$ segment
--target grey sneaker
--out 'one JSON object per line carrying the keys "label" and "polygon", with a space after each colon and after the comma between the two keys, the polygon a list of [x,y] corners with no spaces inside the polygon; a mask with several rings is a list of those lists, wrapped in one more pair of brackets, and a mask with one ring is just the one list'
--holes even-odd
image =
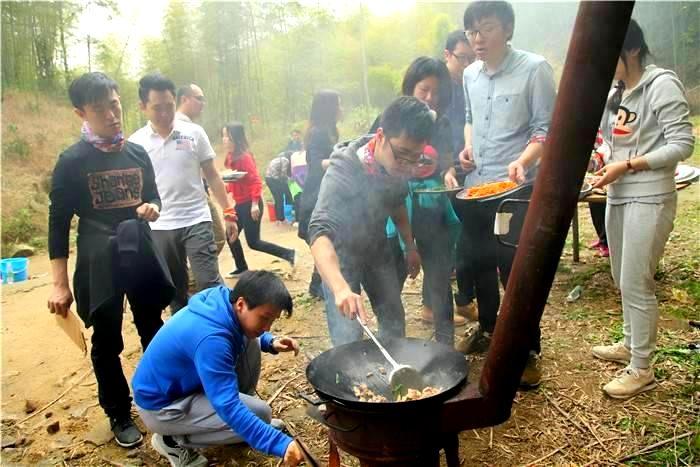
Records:
{"label": "grey sneaker", "polygon": [[594,346],[591,351],[593,356],[602,360],[611,361],[623,364],[629,364],[631,359],[631,353],[629,349],[625,347],[623,342],[619,342],[612,345],[608,345]]}
{"label": "grey sneaker", "polygon": [[286,426],[285,422],[281,419],[277,418],[272,418],[270,424],[272,427],[278,429],[278,430],[286,432]]}
{"label": "grey sneaker", "polygon": [[172,467],[205,467],[209,464],[206,458],[193,449],[181,447],[173,440],[171,444],[176,446],[171,446],[165,441],[163,436],[157,433],[152,435],[151,443],[152,447],[160,454],[168,459]]}
{"label": "grey sneaker", "polygon": [[110,418],[110,426],[115,438],[115,442],[120,446],[126,448],[131,448],[138,445],[142,442],[143,436],[132,420],[130,414],[122,417],[114,417]]}

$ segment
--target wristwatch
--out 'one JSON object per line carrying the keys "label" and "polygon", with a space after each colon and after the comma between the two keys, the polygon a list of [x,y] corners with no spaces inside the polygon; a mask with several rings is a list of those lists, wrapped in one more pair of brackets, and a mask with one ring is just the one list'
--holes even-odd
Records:
{"label": "wristwatch", "polygon": [[636,172],[632,165],[631,160],[632,159],[627,159],[626,164],[626,166],[629,172],[634,173]]}

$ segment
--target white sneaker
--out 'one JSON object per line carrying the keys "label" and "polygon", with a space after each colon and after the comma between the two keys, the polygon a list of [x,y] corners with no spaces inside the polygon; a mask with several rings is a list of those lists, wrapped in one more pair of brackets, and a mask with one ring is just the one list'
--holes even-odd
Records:
{"label": "white sneaker", "polygon": [[152,435],[151,443],[152,447],[160,454],[168,459],[172,467],[205,467],[209,464],[206,458],[193,449],[181,447],[182,446],[172,447],[168,446],[165,442],[162,435],[156,433]]}
{"label": "white sneaker", "polygon": [[619,342],[611,345],[594,346],[591,351],[593,356],[600,359],[624,364],[626,365],[630,363],[631,357],[631,353],[629,349],[625,347],[623,342]]}
{"label": "white sneaker", "polygon": [[615,379],[614,379],[603,387],[603,391],[610,397],[618,399],[624,399],[629,398],[645,391],[653,389],[656,385],[653,369],[649,368],[645,369],[634,368],[629,366],[619,372]]}

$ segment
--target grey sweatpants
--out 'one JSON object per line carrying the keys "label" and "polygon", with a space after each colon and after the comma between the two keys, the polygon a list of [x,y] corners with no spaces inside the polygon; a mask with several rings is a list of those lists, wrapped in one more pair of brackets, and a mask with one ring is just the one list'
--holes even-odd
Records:
{"label": "grey sweatpants", "polygon": [[621,291],[624,324],[623,329],[625,346],[632,350],[631,366],[635,368],[648,368],[650,364],[650,357],[655,348],[657,331],[658,311],[654,277],[657,265],[662,256],[665,245],[673,228],[673,224],[676,212],[677,196],[674,194],[655,203],[644,203],[635,201],[617,205],[608,203],[606,213],[606,226],[612,273],[616,285]]}
{"label": "grey sweatpants", "polygon": [[[159,410],[147,410],[137,406],[142,421],[151,432],[171,436],[183,447],[196,448],[204,448],[210,446],[236,444],[245,441],[236,433],[218,416],[204,393],[196,393],[178,400]],[[254,414],[267,423],[271,422],[271,408],[265,401],[253,396],[260,374],[261,356],[259,339],[246,339],[247,343],[243,354],[239,357],[236,368],[240,393],[239,398]]]}
{"label": "grey sweatpants", "polygon": [[179,311],[182,307],[186,306],[188,301],[188,259],[196,282],[198,291],[224,284],[219,272],[218,261],[218,253],[211,222],[202,222],[191,226],[172,230],[152,230],[152,236],[154,243],[165,259],[176,289],[175,296],[170,304],[172,313]]}

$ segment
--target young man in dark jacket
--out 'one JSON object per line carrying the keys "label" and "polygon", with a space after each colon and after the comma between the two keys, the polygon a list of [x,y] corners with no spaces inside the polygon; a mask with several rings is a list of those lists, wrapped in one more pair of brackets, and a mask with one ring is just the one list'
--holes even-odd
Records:
{"label": "young man in dark jacket", "polygon": [[[54,286],[47,304],[51,312],[66,317],[73,300],[68,278],[69,232],[73,215],[79,216],[76,269],[73,282],[78,313],[88,327],[93,326],[91,357],[98,385],[99,402],[110,419],[116,442],[122,447],[131,447],[141,443],[142,436],[130,417],[131,402],[129,387],[122,370],[119,356],[123,348],[121,329],[123,316],[123,300],[125,293],[129,299],[136,327],[144,350],[162,324],[161,312],[173,296],[174,289],[166,271],[161,270],[161,280],[155,283],[148,279],[148,284],[127,284],[119,267],[125,258],[116,253],[111,240],[120,224],[129,221],[135,228],[131,230],[145,240],[135,244],[148,247],[156,268],[165,264],[150,245],[150,231],[146,222],[158,220],[161,204],[155,181],[154,171],[147,153],[141,146],[125,141],[121,129],[121,107],[117,84],[103,73],[88,73],[73,81],[68,92],[76,114],[83,122],[80,140],[60,155],[53,172],[49,214],[49,248]],[[143,219],[142,225],[133,225],[135,219]]]}
{"label": "young man in dark jacket", "polygon": [[406,257],[410,276],[415,277],[420,269],[420,260],[409,222],[404,201],[408,192],[407,181],[421,164],[423,150],[433,130],[435,113],[416,98],[403,96],[395,100],[383,113],[376,134],[362,137],[346,145],[339,145],[331,156],[330,165],[323,179],[318,200],[309,225],[309,241],[316,265],[323,280],[329,331],[333,344],[338,345],[358,340],[362,337],[362,328],[354,321],[356,314],[365,322],[367,317],[360,294],[360,285],[367,293],[378,319],[380,338],[405,336],[405,315],[400,296],[400,288],[385,230],[388,217],[392,217],[406,246]]}
{"label": "young man in dark jacket", "polygon": [[292,298],[282,281],[272,273],[264,271],[245,271],[232,290],[220,285],[194,295],[186,306],[167,322],[155,337],[138,366],[132,381],[136,405],[145,424],[153,433],[152,444],[154,449],[167,458],[173,466],[199,467],[208,465],[206,458],[196,452],[194,448],[247,442],[251,447],[262,452],[284,458],[286,465],[296,466],[303,458],[299,446],[278,429],[282,424],[281,420],[272,419],[269,405],[254,395],[260,372],[260,350],[271,353],[294,351],[298,353],[299,347],[295,340],[287,337],[275,337],[268,330],[283,311],[292,314]]}

